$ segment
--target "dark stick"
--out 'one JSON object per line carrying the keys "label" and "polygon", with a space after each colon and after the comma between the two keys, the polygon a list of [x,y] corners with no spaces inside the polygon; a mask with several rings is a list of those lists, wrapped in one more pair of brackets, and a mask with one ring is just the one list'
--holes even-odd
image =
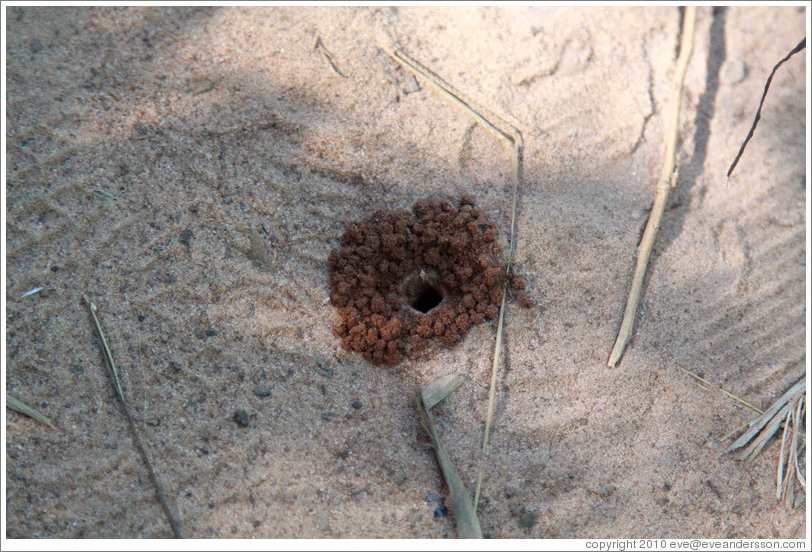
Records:
{"label": "dark stick", "polygon": [[791,57],[805,48],[805,36],[796,47],[774,67],[769,77],[766,82],[759,106],[753,122],[748,134],[727,173],[728,180],[731,174],[735,168],[745,149],[748,143],[753,136],[756,128],[761,116],[761,111],[773,77],[779,67]]}

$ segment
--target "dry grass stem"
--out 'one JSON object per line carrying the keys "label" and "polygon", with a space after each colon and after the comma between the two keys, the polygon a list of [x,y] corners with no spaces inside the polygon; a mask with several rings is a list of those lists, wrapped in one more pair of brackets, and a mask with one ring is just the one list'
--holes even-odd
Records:
{"label": "dry grass stem", "polygon": [[776,434],[783,424],[783,428],[776,480],[776,498],[791,506],[795,499],[795,488],[793,480],[797,480],[805,492],[806,482],[801,460],[805,454],[806,446],[803,428],[805,423],[806,385],[805,376],[771,405],[769,409],[751,422],[750,428],[731,445],[727,452],[743,449],[739,457],[743,460],[750,460],[760,453],[772,437]]}
{"label": "dry grass stem", "polygon": [[631,338],[638,304],[653,247],[668,197],[674,172],[682,94],[686,71],[693,49],[696,6],[687,6],[685,10],[679,56],[677,62],[671,99],[671,109],[665,133],[666,144],[663,168],[657,186],[657,190],[651,213],[638,249],[638,256],[634,274],[620,329],[608,361],[609,368],[616,366]]}
{"label": "dry grass stem", "polygon": [[680,366],[681,370],[701,383],[708,388],[713,389],[723,394],[740,405],[748,408],[762,415],[763,411],[753,405],[734,395],[726,391],[719,386],[712,383],[698,375]]}
{"label": "dry grass stem", "polygon": [[128,406],[123,394],[115,364],[99,320],[96,314],[97,306],[86,296],[82,297],[89,308],[99,337],[101,342],[115,391],[121,403],[122,409],[130,427],[137,447],[149,472],[161,504],[169,523],[176,538],[183,538],[182,528],[168,504],[162,484],[153,468],[145,447],[141,439],[134,421],[130,414]]}
{"label": "dry grass stem", "polygon": [[804,423],[805,403],[805,392],[798,392],[792,400],[794,407],[787,414],[784,424],[776,480],[776,498],[779,500],[783,499],[787,505],[793,505],[795,498],[795,487],[793,482],[793,474],[805,492],[805,476],[802,472],[799,459],[803,457],[805,450],[805,437],[802,442],[800,427]]}
{"label": "dry grass stem", "polygon": [[760,452],[770,438],[777,432],[787,415],[795,405],[795,401],[804,395],[806,387],[806,381],[805,376],[777,400],[753,422],[749,429],[744,433],[729,447],[728,453],[746,446],[742,452],[742,459],[752,458]]}
{"label": "dry grass stem", "polygon": [[[512,151],[512,195],[511,218],[506,273],[510,275],[514,246],[515,226],[518,191],[523,173],[523,154],[524,144],[522,134],[514,125],[482,106],[478,105],[429,69],[400,50],[396,48],[392,53],[393,58],[417,75],[422,77],[469,113],[479,122],[509,144]],[[508,278],[506,280],[499,312],[488,401],[487,413],[474,501],[474,510],[478,506],[481,488],[495,401],[495,388],[500,358]]]}

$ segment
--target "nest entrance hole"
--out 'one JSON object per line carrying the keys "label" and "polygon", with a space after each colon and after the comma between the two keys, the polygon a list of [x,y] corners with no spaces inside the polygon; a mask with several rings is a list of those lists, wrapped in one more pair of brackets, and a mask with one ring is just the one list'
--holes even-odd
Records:
{"label": "nest entrance hole", "polygon": [[442,290],[440,290],[431,285],[424,283],[420,288],[411,302],[411,307],[422,313],[427,313],[442,302],[443,298]]}
{"label": "nest entrance hole", "polygon": [[427,314],[441,303],[445,297],[445,293],[441,285],[435,281],[438,279],[432,274],[427,276],[421,269],[420,274],[413,274],[404,280],[403,287],[405,302],[408,306],[422,314]]}

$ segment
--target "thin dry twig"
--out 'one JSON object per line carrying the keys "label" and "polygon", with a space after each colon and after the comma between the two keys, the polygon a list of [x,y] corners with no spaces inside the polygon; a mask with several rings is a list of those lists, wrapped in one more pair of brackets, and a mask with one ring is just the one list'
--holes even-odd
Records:
{"label": "thin dry twig", "polygon": [[[485,127],[510,144],[512,151],[512,181],[513,185],[512,196],[511,219],[506,274],[510,275],[514,246],[515,226],[518,191],[523,174],[523,158],[524,144],[521,132],[513,125],[484,107],[474,102],[429,69],[400,50],[396,48],[392,53],[393,58],[417,75],[422,77],[469,113]],[[506,278],[499,313],[494,351],[485,428],[474,500],[475,511],[478,506],[492,420],[495,400],[495,389],[501,351],[508,278]]]}
{"label": "thin dry twig", "polygon": [[608,361],[609,368],[616,366],[632,336],[633,327],[640,296],[656,236],[667,201],[675,168],[675,159],[678,136],[682,94],[686,71],[693,49],[696,6],[687,6],[685,10],[679,56],[677,62],[671,99],[671,110],[665,134],[666,145],[663,168],[657,186],[657,190],[651,213],[638,249],[638,256],[634,274],[620,329]]}
{"label": "thin dry twig", "polygon": [[326,60],[334,73],[345,79],[346,77],[340,70],[334,60],[333,56],[326,47],[323,42],[319,36],[317,36],[316,42],[313,50],[318,50]]}
{"label": "thin dry twig", "polygon": [[727,179],[729,180],[732,173],[738,163],[754,133],[761,117],[762,108],[772,80],[779,67],[787,61],[794,55],[804,49],[806,44],[805,36],[792,51],[775,65],[766,82],[757,111],[748,133],[739,150],[727,173]]}
{"label": "thin dry twig", "polygon": [[131,430],[138,449],[149,472],[161,504],[169,523],[176,538],[183,538],[182,527],[170,508],[162,485],[151,463],[145,447],[141,439],[134,421],[130,414],[128,406],[123,394],[115,364],[99,320],[96,314],[97,307],[86,295],[82,298],[89,307],[98,335],[100,339],[112,382]]}

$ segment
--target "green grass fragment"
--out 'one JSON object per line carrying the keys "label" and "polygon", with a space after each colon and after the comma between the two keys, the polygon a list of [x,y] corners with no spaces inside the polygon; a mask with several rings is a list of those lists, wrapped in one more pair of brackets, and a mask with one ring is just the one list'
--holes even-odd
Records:
{"label": "green grass fragment", "polygon": [[34,408],[29,406],[13,397],[6,394],[7,407],[15,411],[30,417],[54,429],[56,429],[50,419]]}
{"label": "green grass fragment", "polygon": [[421,393],[423,404],[427,410],[431,408],[443,400],[464,383],[467,378],[461,374],[450,374],[452,375],[442,376],[436,379],[423,389]]}
{"label": "green grass fragment", "polygon": [[[434,420],[420,393],[414,398],[420,414],[421,423],[431,440],[442,475],[449,489],[451,507],[457,528],[459,538],[468,539],[482,538],[482,532],[475,511],[474,505],[468,492],[459,474],[450,458],[437,433]],[[443,388],[447,389],[451,386],[445,385]]]}

